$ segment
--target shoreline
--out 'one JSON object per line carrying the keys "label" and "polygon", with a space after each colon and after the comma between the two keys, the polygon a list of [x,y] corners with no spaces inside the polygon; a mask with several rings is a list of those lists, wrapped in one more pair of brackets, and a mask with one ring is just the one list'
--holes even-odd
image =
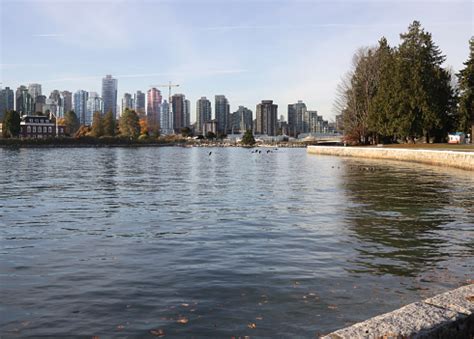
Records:
{"label": "shoreline", "polygon": [[367,320],[336,331],[321,337],[323,339],[358,338],[471,338],[474,334],[474,284],[471,284],[449,291],[421,301],[409,304],[391,312],[376,316]]}
{"label": "shoreline", "polygon": [[324,146],[307,146],[307,154],[353,157],[377,159],[395,160],[416,163],[421,163],[440,166],[457,168],[470,171],[474,171],[474,152],[447,150],[415,149],[394,148],[356,147]]}

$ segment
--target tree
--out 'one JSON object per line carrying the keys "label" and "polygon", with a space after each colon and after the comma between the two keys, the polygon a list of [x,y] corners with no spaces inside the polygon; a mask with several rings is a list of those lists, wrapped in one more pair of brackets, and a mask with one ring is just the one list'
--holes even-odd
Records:
{"label": "tree", "polygon": [[243,136],[241,141],[242,145],[251,146],[253,146],[256,142],[251,130],[246,130],[246,131]]}
{"label": "tree", "polygon": [[77,131],[76,132],[74,136],[74,137],[78,138],[83,137],[91,133],[91,128],[89,126],[81,125]]}
{"label": "tree", "polygon": [[103,135],[111,137],[115,136],[116,124],[112,111],[108,111],[105,115],[102,122],[103,128]]}
{"label": "tree", "polygon": [[214,139],[216,138],[216,134],[214,132],[210,131],[209,130],[206,134],[206,138],[209,139]]}
{"label": "tree", "polygon": [[119,121],[119,127],[121,136],[127,137],[131,139],[137,139],[140,134],[140,129],[139,118],[136,112],[127,108],[122,114]]}
{"label": "tree", "polygon": [[460,71],[458,75],[459,85],[459,105],[458,126],[459,130],[467,133],[471,132],[471,143],[473,143],[474,131],[474,37],[471,37],[469,44],[470,52],[469,59],[464,64],[465,68]]}
{"label": "tree", "polygon": [[193,132],[192,132],[191,128],[187,127],[183,127],[185,128],[181,128],[181,135],[184,137],[189,137],[193,136]]}
{"label": "tree", "polygon": [[80,123],[78,118],[74,111],[69,111],[65,113],[64,118],[64,122],[66,129],[67,133],[70,135],[74,135],[79,128],[80,127]]}
{"label": "tree", "polygon": [[146,118],[141,118],[139,119],[140,129],[140,135],[148,135],[148,123]]}
{"label": "tree", "polygon": [[103,121],[102,116],[100,112],[94,112],[93,117],[92,126],[91,130],[90,135],[97,138],[103,136],[104,134]]}
{"label": "tree", "polygon": [[12,138],[17,137],[20,133],[20,125],[21,119],[20,114],[15,111],[13,111],[9,110],[11,111],[6,111],[3,121],[2,130],[2,136],[5,138]]}

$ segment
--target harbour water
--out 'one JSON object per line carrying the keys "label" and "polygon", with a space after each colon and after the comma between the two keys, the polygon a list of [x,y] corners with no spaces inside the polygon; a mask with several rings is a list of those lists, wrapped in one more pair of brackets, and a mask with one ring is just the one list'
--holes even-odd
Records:
{"label": "harbour water", "polygon": [[316,336],[461,285],[474,278],[474,179],[472,172],[417,164],[310,155],[303,149],[261,149],[261,153],[241,148],[162,148],[0,149],[0,334],[11,337],[63,335],[85,335],[134,337],[177,336]]}

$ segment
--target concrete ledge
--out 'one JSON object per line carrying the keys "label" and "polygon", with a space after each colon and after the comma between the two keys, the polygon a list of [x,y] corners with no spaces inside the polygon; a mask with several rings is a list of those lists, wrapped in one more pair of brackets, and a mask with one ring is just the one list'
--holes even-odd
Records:
{"label": "concrete ledge", "polygon": [[341,147],[319,146],[307,146],[307,152],[311,154],[357,157],[377,159],[385,159],[424,163],[428,164],[453,167],[468,170],[474,171],[474,152],[447,151],[441,150],[400,149],[395,148],[355,147]]}
{"label": "concrete ledge", "polygon": [[378,316],[365,321],[332,333],[321,338],[328,339],[353,338],[467,338],[474,338],[474,283],[420,302],[413,303],[403,307],[395,311]]}

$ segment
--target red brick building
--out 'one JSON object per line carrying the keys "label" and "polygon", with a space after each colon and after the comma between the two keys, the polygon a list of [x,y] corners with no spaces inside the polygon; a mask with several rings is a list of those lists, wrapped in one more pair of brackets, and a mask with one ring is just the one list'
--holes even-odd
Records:
{"label": "red brick building", "polygon": [[[56,136],[56,125],[48,117],[40,116],[22,116],[20,124],[20,138],[32,138],[36,139],[51,138]],[[59,125],[58,128],[58,136],[64,136],[65,126]]]}

